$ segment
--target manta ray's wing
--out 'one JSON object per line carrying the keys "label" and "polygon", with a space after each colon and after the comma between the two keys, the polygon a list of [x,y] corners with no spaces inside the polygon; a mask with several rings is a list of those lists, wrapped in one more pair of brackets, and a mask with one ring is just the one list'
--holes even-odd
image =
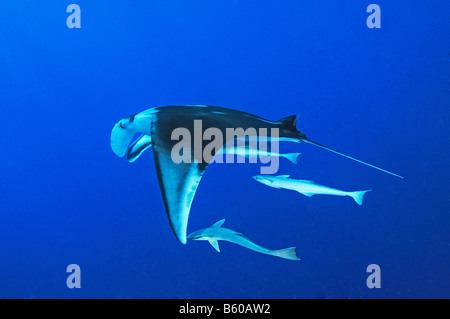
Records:
{"label": "manta ray's wing", "polygon": [[167,136],[162,136],[158,130],[154,130],[152,134],[152,144],[155,167],[166,211],[172,229],[177,238],[182,244],[186,244],[186,235],[189,215],[192,202],[199,183],[207,165],[203,163],[176,163],[171,159],[172,144],[168,141],[163,139]]}

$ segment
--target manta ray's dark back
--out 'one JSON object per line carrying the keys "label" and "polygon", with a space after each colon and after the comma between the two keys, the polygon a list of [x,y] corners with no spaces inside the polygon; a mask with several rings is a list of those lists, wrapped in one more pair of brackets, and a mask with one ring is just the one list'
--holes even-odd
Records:
{"label": "manta ray's dark back", "polygon": [[[191,152],[191,162],[175,163],[171,157],[171,152],[178,140],[172,140],[172,132],[178,128],[187,129],[191,134],[191,138],[194,138],[196,128],[194,124],[194,120],[201,120],[202,131],[212,128],[220,129],[224,138],[224,143],[229,142],[226,138],[226,129],[234,129],[241,128],[245,131],[250,128],[255,128],[258,133],[260,128],[266,128],[268,133],[273,128],[278,128],[280,137],[300,141],[301,133],[295,128],[296,116],[292,116],[278,121],[270,121],[252,114],[224,108],[211,106],[168,106],[155,109],[158,111],[151,127],[152,144],[156,171],[166,210],[172,229],[179,241],[185,245],[188,220],[191,204],[201,178],[209,162],[202,156],[196,159],[195,152]],[[206,144],[202,144],[201,153],[202,153]]]}

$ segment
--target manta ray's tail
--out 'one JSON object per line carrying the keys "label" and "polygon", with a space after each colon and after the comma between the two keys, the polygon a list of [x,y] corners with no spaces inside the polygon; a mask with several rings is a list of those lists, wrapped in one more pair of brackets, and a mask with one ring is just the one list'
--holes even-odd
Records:
{"label": "manta ray's tail", "polygon": [[305,142],[319,147],[335,153],[350,159],[368,166],[384,172],[403,179],[403,177],[401,176],[381,168],[365,162],[352,157],[347,155],[328,147],[313,141],[309,139],[305,136],[300,139]]}
{"label": "manta ray's tail", "polygon": [[300,258],[298,258],[295,251],[296,247],[293,247],[289,248],[272,251],[271,255],[286,259],[291,260],[300,260]]}

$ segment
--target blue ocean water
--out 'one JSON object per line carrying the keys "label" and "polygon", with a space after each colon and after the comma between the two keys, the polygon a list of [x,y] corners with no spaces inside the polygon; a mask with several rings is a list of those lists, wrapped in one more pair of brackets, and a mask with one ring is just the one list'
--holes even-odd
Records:
{"label": "blue ocean water", "polygon": [[[375,1],[381,7],[381,29],[369,29],[366,24],[368,1],[132,1],[76,1],[81,9],[81,29],[66,27],[69,1],[0,1],[0,144],[2,149],[0,191],[0,298],[450,298],[450,267],[449,124],[450,116],[449,75],[450,5],[448,1]],[[240,232],[262,246],[275,249],[296,246],[301,261],[295,262],[256,253],[224,241],[219,254],[206,242],[179,243],[169,227],[150,150],[132,164],[112,153],[109,142],[112,126],[122,118],[152,107],[177,104],[210,104],[237,109],[275,120],[294,114],[299,115],[297,127],[311,139],[404,176],[404,181],[307,144],[281,144],[282,152],[301,152],[298,166],[280,159],[280,173],[346,190],[372,189],[360,207],[349,198],[317,195],[309,198],[295,192],[267,187],[250,178],[259,173],[259,164],[214,164],[207,168],[194,199],[187,232],[204,228],[226,217],[224,226]],[[66,286],[68,264],[81,266],[81,288],[70,289]],[[381,268],[381,288],[368,289],[366,267],[375,263]]]}

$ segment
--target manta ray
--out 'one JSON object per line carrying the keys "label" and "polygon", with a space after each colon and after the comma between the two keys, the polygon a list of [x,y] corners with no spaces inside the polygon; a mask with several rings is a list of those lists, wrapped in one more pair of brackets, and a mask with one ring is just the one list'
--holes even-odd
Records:
{"label": "manta ray", "polygon": [[[401,176],[349,156],[313,141],[296,128],[297,115],[289,116],[276,121],[271,121],[250,113],[227,108],[205,105],[174,105],[153,108],[120,120],[114,126],[111,133],[111,147],[114,153],[120,157],[126,156],[130,162],[134,161],[142,152],[151,147],[153,152],[156,173],[161,191],[166,212],[172,229],[176,237],[182,244],[186,244],[188,219],[192,202],[201,178],[209,163],[208,159],[196,158],[191,154],[192,161],[188,162],[175,163],[172,159],[171,154],[173,148],[179,141],[173,139],[172,134],[177,128],[185,128],[194,135],[195,121],[201,120],[203,130],[210,128],[218,129],[225,134],[226,128],[241,128],[245,131],[244,136],[252,127],[260,132],[264,129],[268,132],[276,128],[279,135],[275,138],[280,141],[305,142],[333,152],[382,171],[401,178]],[[265,137],[270,141],[271,137],[268,133]],[[139,137],[133,141],[133,139],[138,133]],[[225,139],[223,144],[230,141]],[[243,136],[236,136],[233,138],[240,138]]]}

